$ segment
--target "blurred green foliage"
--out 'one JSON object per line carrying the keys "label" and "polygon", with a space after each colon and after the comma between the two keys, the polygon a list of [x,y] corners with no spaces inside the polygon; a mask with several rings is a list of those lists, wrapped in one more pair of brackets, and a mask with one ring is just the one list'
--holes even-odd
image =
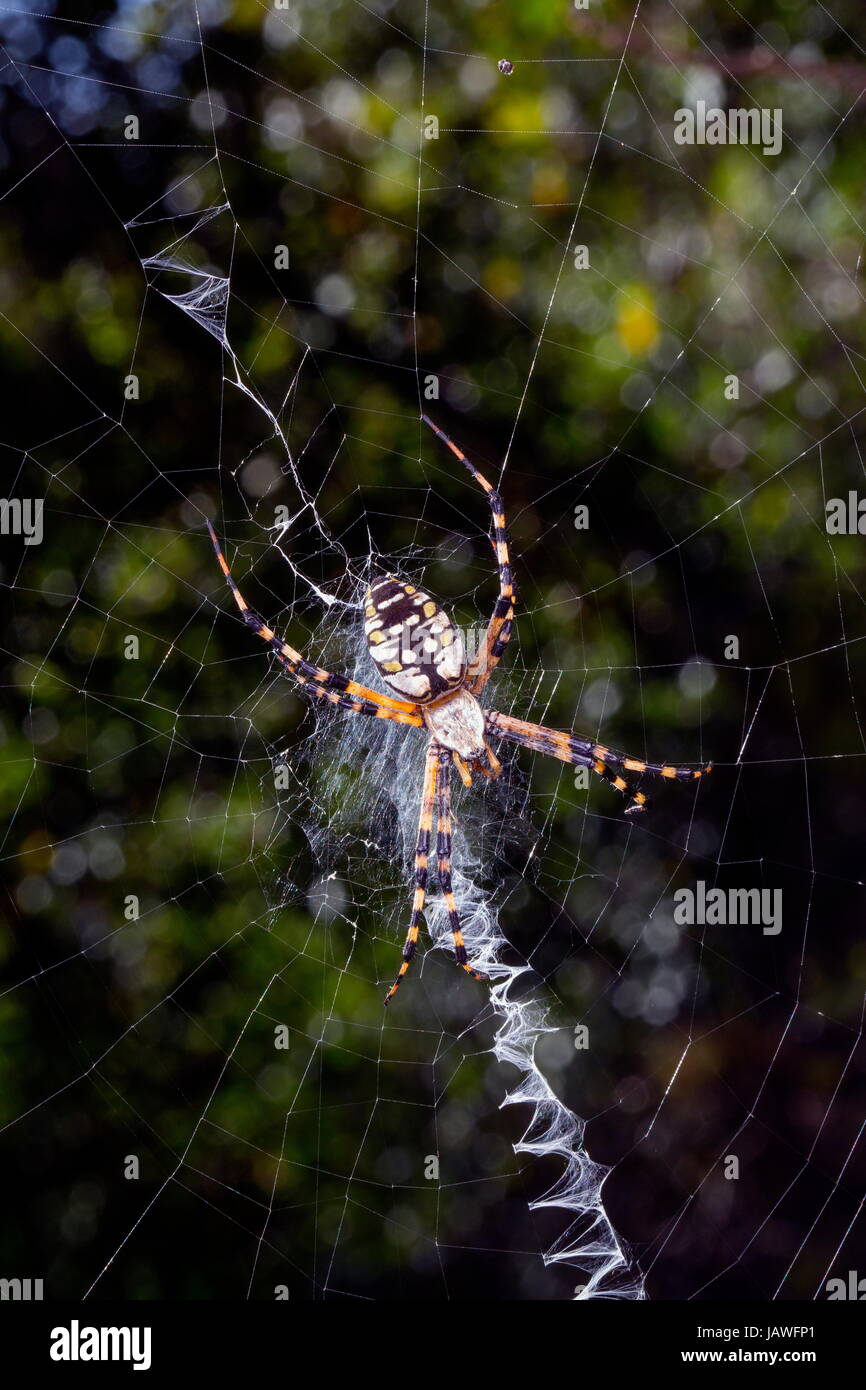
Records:
{"label": "blurred green foliage", "polygon": [[[0,203],[0,340],[7,396],[2,435],[7,495],[45,496],[45,542],[6,554],[2,798],[8,915],[0,945],[10,989],[0,1001],[9,1197],[3,1268],[43,1269],[53,1296],[80,1296],[154,1197],[159,1199],[98,1288],[122,1297],[241,1297],[287,1283],[293,1296],[569,1297],[576,1273],[540,1261],[559,1226],[526,1206],[559,1172],[513,1155],[526,1115],[498,1109],[515,1076],[493,1063],[483,998],[437,952],[413,975],[384,1025],[380,997],[395,968],[408,889],[401,842],[384,793],[415,764],[362,730],[352,763],[331,720],[319,742],[314,717],[236,620],[201,523],[217,515],[250,601],[321,659],[356,661],[355,628],[325,615],[292,566],[349,604],[369,552],[425,579],[467,625],[482,622],[496,593],[483,504],[416,420],[426,378],[439,381],[435,416],[492,474],[502,459],[522,613],[493,701],[651,756],[718,763],[700,798],[669,788],[637,828],[604,785],[582,792],[560,766],[517,758],[501,800],[460,797],[457,814],[491,847],[490,883],[516,954],[530,956],[562,1026],[544,1045],[545,1074],[590,1125],[592,1155],[619,1164],[606,1190],[615,1224],[642,1254],[692,1193],[705,1193],[656,1268],[651,1293],[683,1297],[734,1262],[714,1291],[767,1296],[837,1177],[860,1102],[844,1088],[809,1192],[763,1218],[812,1148],[859,1020],[862,979],[862,536],[827,537],[823,502],[862,485],[862,124],[851,116],[866,68],[846,37],[860,17],[856,0],[683,7],[628,5],[493,4],[270,6],[230,0],[194,7],[132,3],[85,20],[68,4],[52,18],[3,15],[4,202]],[[783,938],[680,943],[674,960],[646,946],[646,930],[676,884],[714,877],[785,888],[791,923]],[[232,384],[216,340],[165,300],[196,281],[140,265],[170,245],[191,269],[233,276],[227,331],[250,382],[279,417],[335,548],[304,517],[273,551],[274,507],[298,511],[297,485],[259,410]],[[698,99],[783,109],[783,153],[674,145],[673,111]],[[783,1292],[808,1297],[851,1212],[852,1168]],[[740,1143],[747,1172],[736,1199],[708,1174],[769,1068],[773,1079]],[[690,1037],[696,1040],[648,1144],[641,1140]],[[569,1034],[578,1020],[592,1025],[593,1049],[576,1055]],[[664,986],[676,1005],[655,1022],[645,1001]],[[273,766],[292,769],[288,794],[274,792]],[[128,1153],[141,1155],[141,1180],[123,1181]],[[440,1155],[440,1184],[423,1176],[429,1154]],[[274,1050],[274,1027],[286,1023],[291,1047]],[[320,897],[332,871],[344,898]],[[773,1055],[795,1004],[787,1048]]]}

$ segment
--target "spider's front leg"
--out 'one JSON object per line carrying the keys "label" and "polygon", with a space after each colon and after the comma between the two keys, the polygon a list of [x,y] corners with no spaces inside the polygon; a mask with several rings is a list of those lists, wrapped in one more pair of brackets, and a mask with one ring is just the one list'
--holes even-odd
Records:
{"label": "spider's front leg", "polygon": [[453,754],[432,739],[427,750],[415,861],[415,888],[411,917],[404,945],[402,964],[395,980],[384,1001],[386,1006],[394,996],[416,953],[429,876],[429,855],[431,844],[434,804],[437,809],[437,862],[439,881],[449,918],[457,963],[477,980],[485,980],[485,976],[474,970],[468,959],[453,891],[451,863],[451,847],[452,825],[450,806],[450,766]]}
{"label": "spider's front leg", "polygon": [[451,861],[452,835],[450,765],[452,756],[447,750],[441,750],[439,767],[437,843],[438,873],[441,889],[448,913],[457,963],[476,980],[485,981],[487,977],[474,969],[468,959],[459,916],[453,892]]}
{"label": "spider's front leg", "polygon": [[429,874],[429,856],[434,806],[440,770],[440,746],[431,740],[426,753],[421,809],[415,855],[415,889],[411,917],[403,949],[403,960],[396,978],[383,1002],[387,1005],[394,996],[416,953]]}
{"label": "spider's front leg", "polygon": [[696,768],[687,768],[671,764],[655,764],[613,751],[606,746],[568,732],[554,730],[490,710],[487,714],[487,731],[523,746],[572,765],[586,767],[629,797],[626,815],[646,809],[649,804],[648,797],[620,773],[647,774],[669,780],[690,781],[699,779],[709,774],[713,766],[711,762]]}

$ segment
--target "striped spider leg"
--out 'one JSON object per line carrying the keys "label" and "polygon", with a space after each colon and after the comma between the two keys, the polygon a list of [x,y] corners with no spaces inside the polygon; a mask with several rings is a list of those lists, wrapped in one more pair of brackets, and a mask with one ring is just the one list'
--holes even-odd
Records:
{"label": "striped spider leg", "polygon": [[650,803],[648,797],[620,773],[648,774],[669,780],[688,781],[699,779],[709,774],[713,766],[711,762],[694,769],[668,764],[656,764],[615,752],[607,747],[571,733],[554,730],[490,710],[487,715],[487,731],[515,742],[520,745],[570,764],[585,767],[628,796],[627,815],[646,809]]}
{"label": "striped spider leg", "polygon": [[219,564],[247,626],[270,646],[281,666],[311,695],[322,698],[343,709],[418,727],[424,724],[415,704],[380,694],[341,675],[313,665],[274,632],[246,603],[229,569],[213,527],[208,520],[207,526]]}
{"label": "striped spider leg", "polygon": [[452,823],[451,812],[450,771],[453,754],[431,739],[426,755],[421,807],[414,865],[415,885],[411,916],[402,953],[402,962],[396,978],[384,1000],[386,1006],[396,993],[416,953],[421,923],[427,892],[434,806],[437,810],[437,866],[439,882],[449,919],[457,963],[476,980],[482,981],[487,978],[475,970],[468,960],[452,885],[451,852]]}
{"label": "striped spider leg", "polygon": [[437,838],[437,866],[441,890],[448,914],[457,964],[478,981],[484,981],[487,977],[475,970],[468,960],[452,885],[451,851],[452,845],[451,784],[450,764],[453,755],[446,750],[441,750],[439,768]]}
{"label": "striped spider leg", "polygon": [[419,825],[414,864],[415,888],[410,921],[402,953],[402,962],[396,978],[384,1001],[387,1005],[396,992],[403,977],[408,971],[412,960],[416,952],[429,874],[429,857],[433,812],[438,782],[440,749],[432,740],[427,748]]}
{"label": "striped spider leg", "polygon": [[489,622],[482,649],[470,664],[467,675],[467,686],[473,695],[479,695],[502,656],[511,636],[516,598],[502,497],[448,436],[426,416],[422,415],[422,420],[455,455],[486,493],[493,517],[494,534],[493,539],[499,572],[500,592]]}

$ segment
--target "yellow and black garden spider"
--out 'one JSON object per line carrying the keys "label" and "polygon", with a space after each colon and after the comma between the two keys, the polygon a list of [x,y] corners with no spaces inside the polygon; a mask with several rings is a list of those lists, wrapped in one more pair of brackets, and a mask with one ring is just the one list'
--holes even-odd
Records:
{"label": "yellow and black garden spider", "polygon": [[427,593],[390,575],[372,582],[365,597],[365,628],[371,655],[384,682],[407,700],[388,697],[338,674],[311,664],[251,611],[233,579],[211,523],[208,527],[218,560],[246,624],[272,648],[281,666],[309,693],[348,711],[426,729],[429,733],[414,870],[415,892],[400,970],[384,1001],[390,1003],[416,951],[427,888],[434,806],[437,818],[437,867],[440,886],[449,917],[457,963],[477,980],[485,979],[469,963],[452,886],[451,857],[451,762],[455,765],[466,787],[471,785],[473,771],[495,778],[502,769],[489,740],[501,737],[567,763],[589,769],[629,796],[626,813],[643,810],[649,802],[643,792],[619,773],[652,774],[668,779],[694,780],[710,772],[711,762],[694,770],[668,764],[654,764],[615,752],[589,739],[526,722],[481,706],[478,699],[509,642],[514,617],[515,595],[502,498],[462,452],[426,415],[421,417],[484,489],[492,512],[500,591],[478,655],[468,663],[460,634],[439,604]]}

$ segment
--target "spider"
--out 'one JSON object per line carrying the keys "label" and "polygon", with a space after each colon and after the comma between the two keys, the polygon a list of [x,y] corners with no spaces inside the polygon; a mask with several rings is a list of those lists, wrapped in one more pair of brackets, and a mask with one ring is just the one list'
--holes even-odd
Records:
{"label": "spider", "polygon": [[646,809],[648,797],[621,773],[650,774],[673,780],[694,780],[710,773],[712,762],[695,769],[665,764],[654,764],[616,752],[588,738],[527,722],[482,706],[479,699],[511,636],[516,601],[502,497],[440,428],[425,415],[420,418],[454,454],[485,493],[492,513],[500,592],[477,657],[468,662],[461,636],[442,607],[427,592],[389,575],[371,582],[365,598],[365,630],[370,652],[384,683],[403,698],[394,699],[308,662],[250,609],[232,576],[211,522],[207,523],[217,559],[246,625],[271,647],[280,665],[307,693],[351,712],[428,730],[428,737],[414,866],[414,898],[399,971],[383,1002],[391,1002],[416,953],[428,884],[433,818],[437,819],[436,852],[439,884],[448,913],[456,962],[476,980],[486,980],[469,962],[452,885],[451,854],[451,763],[455,766],[465,786],[471,786],[473,771],[494,779],[502,770],[489,739],[505,739],[564,762],[590,770],[628,796],[627,814]]}

